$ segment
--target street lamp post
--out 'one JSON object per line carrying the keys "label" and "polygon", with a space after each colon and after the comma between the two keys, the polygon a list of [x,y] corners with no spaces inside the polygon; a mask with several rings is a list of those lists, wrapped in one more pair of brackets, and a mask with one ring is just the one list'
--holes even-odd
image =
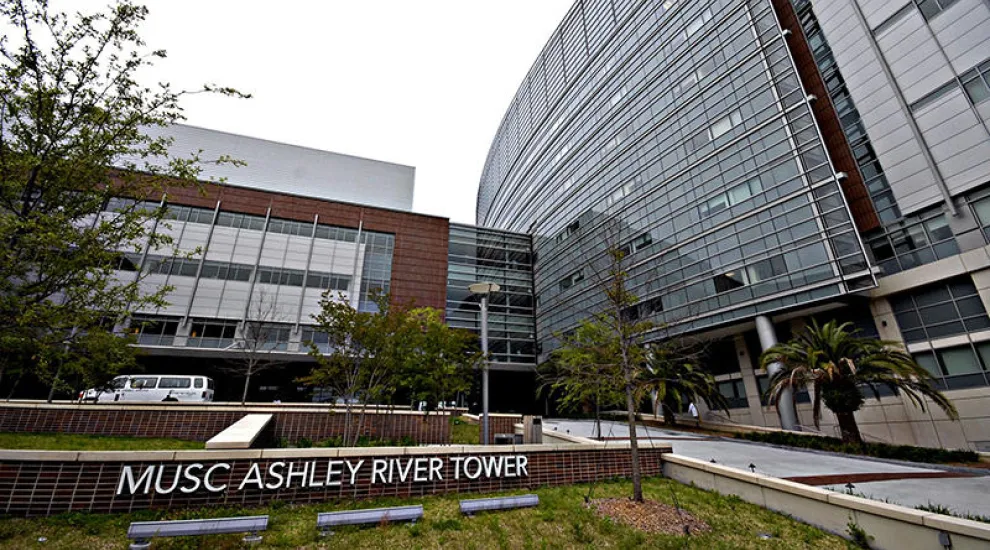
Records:
{"label": "street lamp post", "polygon": [[480,297],[481,345],[483,355],[482,372],[482,444],[489,444],[490,431],[489,412],[489,370],[487,313],[489,295],[500,290],[500,285],[489,282],[480,282],[468,286],[471,292]]}

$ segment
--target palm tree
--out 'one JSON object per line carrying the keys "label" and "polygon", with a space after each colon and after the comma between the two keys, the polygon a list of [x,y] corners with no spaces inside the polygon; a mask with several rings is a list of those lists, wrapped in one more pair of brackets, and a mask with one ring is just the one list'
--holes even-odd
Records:
{"label": "palm tree", "polygon": [[655,399],[662,409],[665,425],[676,426],[675,412],[684,400],[696,401],[700,398],[712,410],[723,409],[728,415],[728,401],[718,390],[713,376],[688,359],[680,351],[661,344],[651,347],[645,369],[641,371],[641,387],[650,392],[655,392]]}
{"label": "palm tree", "polygon": [[815,426],[819,428],[822,402],[836,415],[844,442],[863,443],[854,414],[864,403],[863,387],[868,387],[879,400],[879,386],[885,386],[895,392],[901,392],[924,411],[924,397],[929,398],[952,419],[958,419],[958,413],[950,401],[934,387],[932,375],[906,353],[899,342],[857,337],[857,331],[850,330],[851,323],[839,324],[834,320],[820,326],[813,319],[811,325],[789,342],[778,344],[763,353],[760,362],[762,369],[779,362],[783,368],[770,378],[767,392],[770,402],[776,402],[783,391],[811,386],[814,391],[813,413]]}

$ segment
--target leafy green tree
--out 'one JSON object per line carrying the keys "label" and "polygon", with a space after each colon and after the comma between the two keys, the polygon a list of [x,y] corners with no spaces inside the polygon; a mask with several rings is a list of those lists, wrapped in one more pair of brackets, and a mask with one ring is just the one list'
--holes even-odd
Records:
{"label": "leafy green tree", "polygon": [[662,411],[665,423],[670,426],[676,425],[675,413],[684,400],[692,401],[703,400],[711,410],[723,409],[728,414],[728,401],[718,390],[714,377],[698,364],[696,355],[690,350],[685,348],[676,340],[668,340],[651,346],[646,368],[641,372],[643,386],[653,394]]}
{"label": "leafy green tree", "polygon": [[879,387],[883,386],[907,396],[912,403],[924,410],[926,397],[955,420],[959,416],[952,403],[934,387],[931,374],[915,362],[911,356],[903,351],[900,343],[856,336],[849,323],[840,324],[833,320],[821,325],[813,320],[811,324],[789,342],[779,344],[765,351],[760,358],[761,367],[766,368],[778,362],[784,367],[770,379],[767,394],[771,401],[776,401],[784,390],[811,386],[814,392],[813,412],[816,428],[820,425],[822,403],[836,415],[844,442],[863,443],[854,414],[865,402],[863,388],[869,388],[879,400]]}
{"label": "leafy green tree", "polygon": [[365,404],[394,389],[393,376],[392,351],[387,345],[388,324],[395,326],[397,310],[393,310],[386,296],[378,297],[379,313],[361,312],[350,305],[347,300],[328,291],[321,297],[320,312],[313,317],[319,331],[327,335],[329,347],[326,352],[310,341],[310,354],[318,363],[307,376],[300,378],[301,382],[310,386],[331,392],[335,400],[342,401],[345,409],[345,425],[342,443],[346,446],[356,441],[361,431],[360,418],[353,433],[351,429],[355,404],[360,404],[363,412]]}
{"label": "leafy green tree", "polygon": [[[341,297],[328,292],[321,298],[321,310],[314,318],[320,332],[327,334],[329,349],[324,351],[310,342],[310,354],[317,359],[317,366],[300,381],[316,388],[329,389],[345,406],[345,421],[344,446],[356,442],[362,428],[367,404],[392,404],[396,393],[401,389],[407,391],[414,400],[427,402],[431,408],[452,395],[470,388],[471,374],[479,359],[475,336],[469,332],[448,327],[443,321],[440,311],[432,308],[410,308],[392,303],[388,294],[376,295],[377,312],[363,312],[355,309]],[[354,405],[359,405],[360,414],[354,432],[351,428]]]}
{"label": "leafy green tree", "polygon": [[[651,322],[635,319],[627,313],[636,306],[638,299],[627,288],[628,274],[624,267],[627,251],[620,247],[607,243],[603,268],[596,275],[600,276],[598,283],[605,297],[603,308],[588,317],[583,326],[585,337],[578,339],[564,339],[557,353],[571,364],[583,364],[581,376],[586,374],[585,370],[597,371],[602,377],[602,383],[611,388],[618,388],[627,411],[627,421],[630,434],[630,448],[633,489],[633,500],[643,502],[642,478],[639,456],[636,422],[637,405],[642,398],[641,371],[646,363],[648,354],[644,342],[645,334],[655,326]],[[557,385],[559,389],[578,391],[578,396],[586,391],[584,384],[577,378],[573,384],[563,381]]]}
{"label": "leafy green tree", "polygon": [[616,360],[616,342],[611,333],[603,324],[585,320],[572,334],[559,335],[563,345],[551,353],[551,359],[540,368],[541,389],[547,391],[556,396],[559,407],[563,410],[579,410],[589,405],[594,408],[596,435],[602,437],[600,410],[613,406],[621,406],[625,400],[622,373]]}
{"label": "leafy green tree", "polygon": [[[0,243],[0,355],[36,357],[32,364],[0,365],[39,372],[54,365],[43,354],[70,354],[57,363],[72,364],[74,354],[84,358],[102,327],[123,326],[130,311],[163,305],[167,289],[143,290],[139,272],[128,278],[115,274],[124,253],[170,246],[170,238],[154,229],[166,213],[157,204],[168,186],[195,185],[206,159],[169,157],[170,139],[149,136],[147,128],[166,127],[183,119],[178,100],[190,93],[212,92],[234,96],[241,95],[233,89],[208,87],[191,91],[175,91],[165,83],[153,89],[137,82],[137,73],[166,56],[164,51],[149,50],[138,33],[148,9],[127,0],[117,0],[103,13],[69,15],[51,10],[47,0],[0,0],[0,24],[5,28],[0,43]],[[99,340],[100,346],[117,345],[126,353],[126,341]],[[113,198],[113,215],[100,214]],[[31,347],[46,352],[41,355],[22,353]],[[209,162],[234,162],[227,157]]]}
{"label": "leafy green tree", "polygon": [[399,345],[395,351],[404,365],[399,383],[415,402],[426,402],[428,410],[436,408],[443,402],[451,399],[459,393],[470,390],[473,373],[481,360],[477,336],[468,331],[449,327],[443,320],[441,312],[433,308],[416,308],[409,311],[407,317],[409,332],[406,337],[396,338]]}

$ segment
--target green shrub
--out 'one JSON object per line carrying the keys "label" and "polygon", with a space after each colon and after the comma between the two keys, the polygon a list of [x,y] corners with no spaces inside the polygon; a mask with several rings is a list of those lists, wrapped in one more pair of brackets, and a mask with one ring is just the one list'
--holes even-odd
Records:
{"label": "green shrub", "polygon": [[736,438],[772,444],[851,454],[906,461],[928,463],[970,463],[979,461],[979,455],[971,451],[936,449],[903,445],[892,445],[880,443],[866,443],[860,444],[846,443],[839,439],[831,437],[809,436],[784,432],[749,432],[735,434]]}

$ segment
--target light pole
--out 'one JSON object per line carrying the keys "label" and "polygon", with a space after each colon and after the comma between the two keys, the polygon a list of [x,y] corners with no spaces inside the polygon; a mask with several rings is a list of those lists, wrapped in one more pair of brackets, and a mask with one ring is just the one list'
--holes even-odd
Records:
{"label": "light pole", "polygon": [[488,348],[488,332],[487,319],[488,299],[489,295],[500,291],[500,285],[489,282],[480,282],[468,286],[471,293],[480,296],[481,344],[483,357],[482,370],[482,444],[489,444],[490,431],[489,414],[489,388],[488,373],[489,369]]}

